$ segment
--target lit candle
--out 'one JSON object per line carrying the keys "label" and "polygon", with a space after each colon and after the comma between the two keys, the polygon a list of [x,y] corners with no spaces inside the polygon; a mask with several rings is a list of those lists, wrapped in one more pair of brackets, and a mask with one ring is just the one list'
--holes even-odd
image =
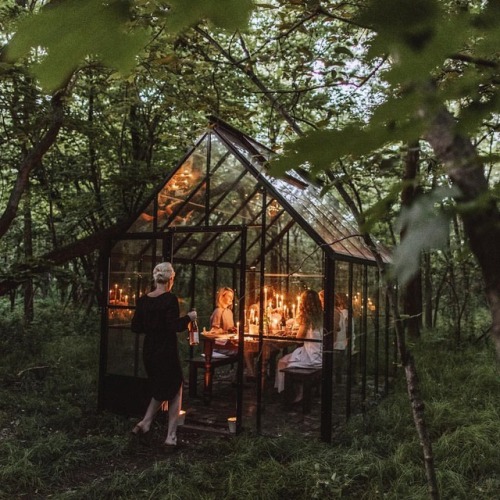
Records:
{"label": "lit candle", "polygon": [[292,305],[292,318],[295,318],[295,311],[296,307],[294,302]]}
{"label": "lit candle", "polygon": [[265,285],[264,290],[264,307],[267,308],[267,288]]}
{"label": "lit candle", "polygon": [[237,331],[239,334],[239,328],[240,322],[238,321],[236,325]]}

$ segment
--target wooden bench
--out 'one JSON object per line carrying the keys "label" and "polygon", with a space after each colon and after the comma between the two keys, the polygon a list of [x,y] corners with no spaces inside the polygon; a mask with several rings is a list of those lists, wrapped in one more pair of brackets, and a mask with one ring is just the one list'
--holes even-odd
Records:
{"label": "wooden bench", "polygon": [[206,358],[201,356],[189,359],[189,396],[197,396],[198,373],[198,369],[202,369],[204,372],[204,396],[209,403],[212,391],[212,381],[215,368],[226,365],[232,365],[237,362],[237,355],[224,357],[225,358],[213,357],[208,364]]}
{"label": "wooden bench", "polygon": [[312,406],[313,389],[316,387],[320,387],[322,374],[322,368],[318,367],[305,368],[295,367],[289,367],[281,370],[284,374],[284,403],[287,407],[293,404],[295,394],[294,387],[295,384],[301,384],[303,388],[302,408],[304,414],[310,413]]}

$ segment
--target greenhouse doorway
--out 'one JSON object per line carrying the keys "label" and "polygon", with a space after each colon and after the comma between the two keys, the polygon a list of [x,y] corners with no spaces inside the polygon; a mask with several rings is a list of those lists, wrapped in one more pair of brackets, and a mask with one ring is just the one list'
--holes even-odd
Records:
{"label": "greenhouse doorway", "polygon": [[[159,237],[140,238],[125,235],[121,240],[111,242],[108,257],[103,263],[103,288],[108,291],[106,303],[103,309],[98,404],[99,409],[134,416],[141,415],[150,398],[142,357],[144,335],[132,333],[130,326],[137,298],[152,289],[151,273],[157,262],[171,261],[176,271],[176,279],[173,291],[178,297],[182,316],[195,307],[198,313],[200,329],[210,329],[210,317],[215,305],[215,297],[219,287],[230,287],[235,291],[234,318],[235,324],[241,324],[241,342],[243,342],[243,312],[245,308],[245,291],[246,244],[247,226],[204,226],[200,227],[177,227],[166,229]],[[198,346],[189,346],[187,334],[180,333],[178,338],[180,355],[186,380],[185,395],[189,393],[189,377],[192,360],[203,356],[204,344],[203,338]],[[230,413],[233,417],[242,411],[237,389],[242,356],[239,354],[233,367],[234,375],[231,384],[234,388]],[[236,335],[234,342],[239,342]]]}

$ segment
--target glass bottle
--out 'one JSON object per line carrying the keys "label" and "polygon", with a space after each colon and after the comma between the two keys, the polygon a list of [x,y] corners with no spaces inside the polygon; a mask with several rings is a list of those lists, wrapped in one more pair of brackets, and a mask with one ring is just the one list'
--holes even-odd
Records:
{"label": "glass bottle", "polygon": [[[192,321],[190,321],[189,326],[189,345],[194,346],[199,344],[199,331],[198,324],[196,320]],[[195,310],[194,308],[193,311]]]}

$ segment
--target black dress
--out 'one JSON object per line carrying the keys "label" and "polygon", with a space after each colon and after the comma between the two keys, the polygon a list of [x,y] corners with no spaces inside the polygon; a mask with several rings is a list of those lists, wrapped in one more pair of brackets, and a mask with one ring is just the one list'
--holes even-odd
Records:
{"label": "black dress", "polygon": [[143,348],[143,360],[149,382],[152,397],[159,401],[163,401],[173,399],[177,393],[183,381],[183,375],[178,350],[177,333],[186,329],[190,321],[188,316],[179,317],[179,305],[177,297],[169,291],[155,297],[144,295],[138,299],[134,316],[131,325],[132,331],[136,333],[145,333]]}

